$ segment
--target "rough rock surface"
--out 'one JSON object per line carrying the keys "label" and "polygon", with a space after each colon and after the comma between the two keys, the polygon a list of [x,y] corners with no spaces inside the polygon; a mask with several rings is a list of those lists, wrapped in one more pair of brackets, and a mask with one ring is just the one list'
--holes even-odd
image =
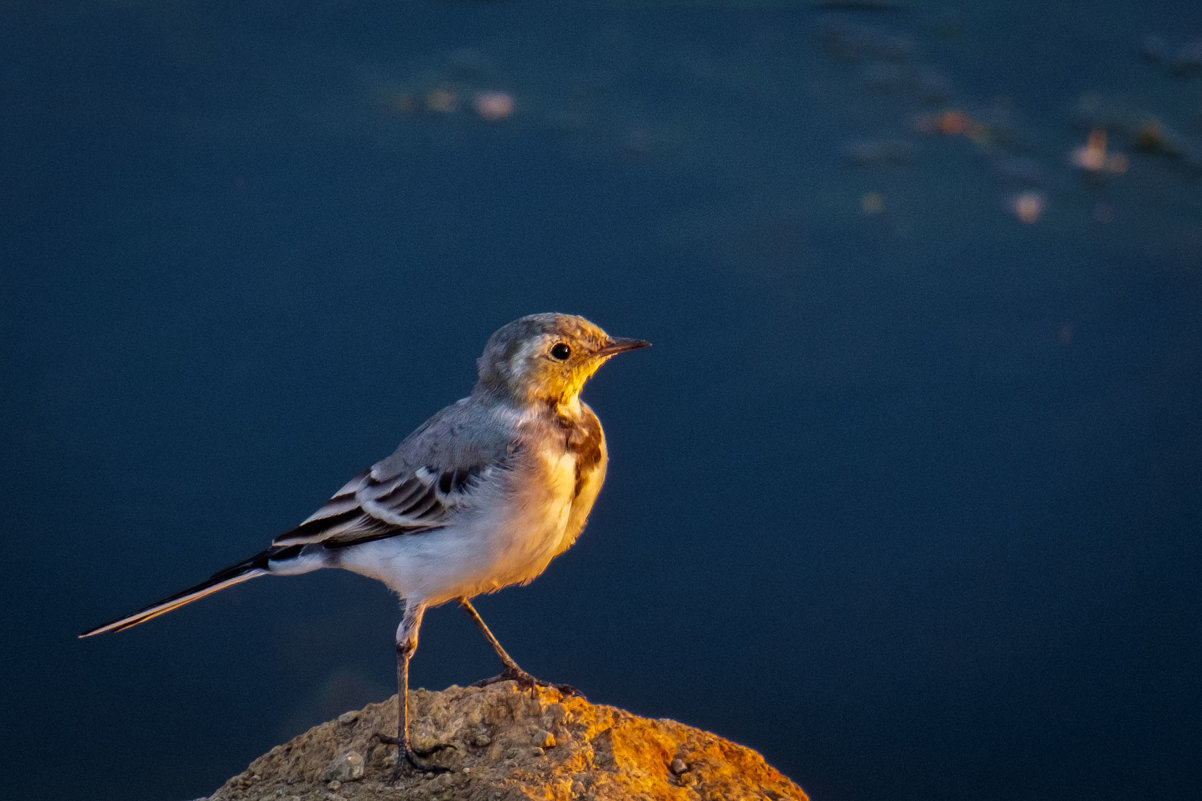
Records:
{"label": "rough rock surface", "polygon": [[528,690],[506,681],[483,688],[451,687],[441,692],[413,691],[410,696],[411,732],[417,749],[447,742],[455,747],[437,752],[431,759],[454,770],[439,775],[407,772],[394,787],[386,784],[394,765],[396,747],[379,742],[376,733],[396,733],[396,699],[370,705],[313,728],[255,760],[244,773],[231,778],[209,801],[354,801],[358,800],[479,801],[672,800],[740,801],[744,799],[809,801],[802,789],[771,767],[754,751],[674,721],[644,719],[614,707],[594,705],[578,697],[564,697],[553,689]]}

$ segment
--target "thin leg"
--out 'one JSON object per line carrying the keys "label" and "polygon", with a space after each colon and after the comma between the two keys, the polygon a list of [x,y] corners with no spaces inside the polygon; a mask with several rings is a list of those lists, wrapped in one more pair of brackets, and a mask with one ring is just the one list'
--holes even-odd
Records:
{"label": "thin leg", "polygon": [[583,694],[576,688],[565,684],[556,684],[538,679],[520,667],[505,650],[487,626],[468,598],[459,598],[458,602],[480,630],[504,665],[504,671],[497,676],[477,682],[471,686],[480,687],[506,680],[514,680],[520,685],[529,687],[532,691],[537,686],[555,688],[564,695],[576,695],[583,698]]}
{"label": "thin leg", "polygon": [[419,751],[412,747],[409,734],[408,719],[408,684],[409,662],[417,646],[417,636],[424,610],[422,605],[409,605],[402,602],[403,610],[402,622],[398,628],[396,649],[398,690],[398,722],[397,735],[395,739],[381,735],[381,739],[396,743],[398,747],[397,763],[389,783],[395,783],[403,774],[407,766],[426,772],[449,772],[449,768],[428,763],[421,759],[452,745],[443,744]]}
{"label": "thin leg", "polygon": [[529,676],[509,655],[492,633],[468,598],[460,598],[458,602],[480,630],[504,665],[506,672],[521,675]]}

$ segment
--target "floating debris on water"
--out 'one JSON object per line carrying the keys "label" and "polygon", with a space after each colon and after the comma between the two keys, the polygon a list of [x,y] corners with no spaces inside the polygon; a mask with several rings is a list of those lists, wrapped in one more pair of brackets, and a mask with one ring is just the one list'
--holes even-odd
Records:
{"label": "floating debris on water", "polygon": [[1202,144],[1169,125],[1156,113],[1094,94],[1086,94],[1079,98],[1072,116],[1074,124],[1091,129],[1103,129],[1124,139],[1131,148],[1140,152],[1180,160],[1187,166],[1193,168],[1202,168]]}
{"label": "floating debris on water", "polygon": [[1086,145],[1071,150],[1069,160],[1074,166],[1089,173],[1098,174],[1111,173],[1120,174],[1126,172],[1128,167],[1128,158],[1124,154],[1110,152],[1107,147],[1107,131],[1102,128],[1095,128],[1090,132]]}
{"label": "floating debris on water", "polygon": [[1030,224],[1037,222],[1047,208],[1048,202],[1047,197],[1043,192],[1036,190],[1026,190],[1010,197],[1006,207],[1023,223]]}
{"label": "floating debris on water", "polygon": [[515,102],[513,96],[503,91],[483,91],[476,94],[473,98],[472,105],[473,109],[479,117],[487,121],[497,121],[506,119],[513,115],[515,108]]}

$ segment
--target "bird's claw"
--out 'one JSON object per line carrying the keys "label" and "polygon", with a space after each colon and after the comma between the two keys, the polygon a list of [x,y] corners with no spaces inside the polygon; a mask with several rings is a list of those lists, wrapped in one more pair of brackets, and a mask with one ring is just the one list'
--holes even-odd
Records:
{"label": "bird's claw", "polygon": [[398,745],[397,763],[386,784],[391,786],[399,782],[409,768],[422,772],[436,774],[453,772],[451,768],[425,761],[427,757],[446,749],[455,749],[454,745],[450,743],[437,744],[429,748],[421,749],[415,748],[394,736],[377,732],[376,736],[382,743]]}
{"label": "bird's claw", "polygon": [[505,681],[514,681],[518,686],[528,688],[534,696],[537,686],[556,690],[564,697],[574,696],[584,699],[584,695],[580,690],[569,684],[559,684],[536,678],[531,674],[519,668],[507,668],[496,676],[475,682],[471,687],[478,688]]}

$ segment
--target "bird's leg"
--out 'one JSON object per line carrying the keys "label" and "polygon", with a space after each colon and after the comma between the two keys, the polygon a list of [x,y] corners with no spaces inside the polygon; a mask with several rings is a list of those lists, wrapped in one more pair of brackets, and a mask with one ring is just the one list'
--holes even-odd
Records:
{"label": "bird's leg", "polygon": [[489,629],[477,611],[467,598],[460,598],[458,602],[480,630],[504,665],[506,672],[519,676],[528,677],[531,676],[519,666],[506,651]]}
{"label": "bird's leg", "polygon": [[520,667],[506,651],[489,629],[477,611],[467,598],[458,599],[460,605],[478,627],[504,665],[504,671],[497,676],[474,683],[472,687],[481,687],[502,681],[511,680],[515,681],[521,686],[529,687],[532,691],[538,686],[554,688],[564,695],[576,695],[583,698],[583,694],[573,686],[565,684],[556,684],[538,679]]}
{"label": "bird's leg", "polygon": [[398,628],[396,650],[398,690],[398,725],[396,737],[377,735],[381,740],[397,744],[398,750],[396,766],[389,780],[390,784],[398,781],[408,765],[420,771],[440,773],[449,772],[449,768],[424,762],[423,758],[443,749],[454,747],[449,744],[441,744],[428,749],[419,750],[412,747],[409,734],[408,719],[408,684],[409,662],[417,646],[418,632],[425,607],[419,604],[411,605],[402,602],[403,611],[402,622]]}

